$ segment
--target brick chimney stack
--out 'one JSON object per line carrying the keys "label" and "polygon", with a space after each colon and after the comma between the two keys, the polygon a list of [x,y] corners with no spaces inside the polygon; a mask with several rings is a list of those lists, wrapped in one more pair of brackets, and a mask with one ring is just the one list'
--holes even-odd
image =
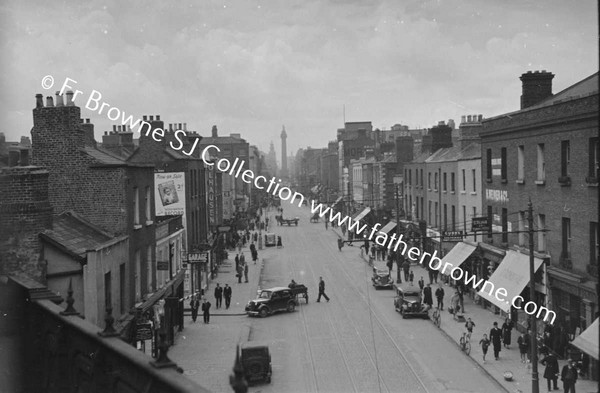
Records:
{"label": "brick chimney stack", "polygon": [[213,138],[217,138],[218,137],[218,133],[217,126],[215,125],[213,125],[212,130],[212,136]]}
{"label": "brick chimney stack", "polygon": [[555,75],[550,72],[543,70],[534,72],[530,71],[521,75],[520,79],[522,82],[521,109],[523,109],[532,106],[553,95],[552,90],[552,80]]}

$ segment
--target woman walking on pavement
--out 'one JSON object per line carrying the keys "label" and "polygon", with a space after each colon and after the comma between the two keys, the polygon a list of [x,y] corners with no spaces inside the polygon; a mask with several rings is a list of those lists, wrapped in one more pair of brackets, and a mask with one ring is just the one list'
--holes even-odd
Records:
{"label": "woman walking on pavement", "polygon": [[504,322],[502,326],[503,339],[503,343],[505,348],[509,348],[509,346],[511,343],[511,332],[513,328],[513,324],[511,320],[507,317]]}

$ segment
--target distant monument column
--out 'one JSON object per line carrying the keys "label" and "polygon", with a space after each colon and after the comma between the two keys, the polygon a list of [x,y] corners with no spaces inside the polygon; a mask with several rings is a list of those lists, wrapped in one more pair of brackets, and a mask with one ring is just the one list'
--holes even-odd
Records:
{"label": "distant monument column", "polygon": [[281,152],[282,156],[281,162],[282,162],[281,178],[286,178],[288,177],[287,156],[287,150],[286,143],[287,135],[285,130],[285,126],[281,126],[283,127],[281,135],[282,144],[282,148]]}

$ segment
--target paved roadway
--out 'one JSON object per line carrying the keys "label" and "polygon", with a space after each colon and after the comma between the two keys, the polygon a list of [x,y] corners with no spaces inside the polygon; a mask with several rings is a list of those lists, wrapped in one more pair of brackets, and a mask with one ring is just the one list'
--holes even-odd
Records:
{"label": "paved roadway", "polygon": [[[251,318],[249,340],[269,343],[274,368],[272,384],[263,384],[251,387],[251,392],[505,392],[498,383],[485,374],[475,362],[466,356],[429,321],[420,319],[403,319],[393,308],[394,291],[376,290],[371,285],[371,269],[360,257],[354,248],[344,247],[340,253],[337,248],[337,235],[330,229],[326,231],[323,221],[315,225],[309,222],[310,210],[283,203],[285,218],[300,216],[299,227],[277,226],[272,230],[282,236],[284,248],[266,258],[259,285],[263,288],[285,285],[293,278],[309,287],[309,303],[300,305],[293,314],[281,313],[263,319]],[[319,275],[324,278],[330,302],[315,303]]]}

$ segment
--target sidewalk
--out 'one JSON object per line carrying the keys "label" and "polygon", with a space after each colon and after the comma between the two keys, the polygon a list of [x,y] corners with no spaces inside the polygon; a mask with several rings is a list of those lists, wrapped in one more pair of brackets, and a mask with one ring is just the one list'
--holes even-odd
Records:
{"label": "sidewalk", "polygon": [[[531,393],[531,364],[523,364],[520,360],[520,355],[517,344],[518,332],[513,329],[511,344],[508,349],[502,347],[498,361],[495,360],[492,345],[488,350],[485,364],[482,358],[482,352],[479,342],[484,333],[488,335],[495,321],[500,328],[504,321],[502,317],[474,303],[468,295],[464,297],[465,318],[471,318],[475,325],[472,336],[470,358],[491,377],[495,379],[508,392]],[[447,311],[450,301],[455,289],[449,285],[443,284],[445,294],[444,299],[444,310],[441,314],[441,331],[447,338],[456,343],[457,355],[460,355],[459,340],[465,330],[465,322],[459,322]],[[582,393],[598,392],[598,382],[578,378],[576,385],[577,392]],[[427,285],[429,281],[427,270],[416,263],[412,263],[411,268],[414,273],[414,287],[418,289],[418,281],[422,275]],[[539,392],[547,392],[547,383],[543,376],[545,366],[538,362]],[[509,382],[504,379],[503,375],[506,370],[513,373],[513,380]],[[383,269],[387,269],[385,261],[374,261],[374,266]],[[560,370],[566,364],[566,360],[559,360]],[[434,282],[431,286],[433,294],[438,285]],[[558,386],[562,392],[562,383],[559,377]],[[397,267],[394,263],[393,276],[395,277]],[[338,228],[334,228],[336,232],[341,238],[341,233]],[[364,261],[368,263],[368,256],[363,256]],[[434,305],[438,303],[434,296]]]}
{"label": "sidewalk", "polygon": [[[238,283],[235,270],[235,263],[234,259],[237,251],[229,251],[228,259],[223,261],[205,296],[211,304],[210,324],[204,324],[201,310],[196,322],[192,322],[188,299],[185,304],[184,329],[176,337],[174,346],[169,350],[168,357],[183,369],[185,374],[191,379],[214,392],[225,391],[231,391],[229,384],[229,376],[234,365],[236,345],[249,341],[250,331],[250,323],[244,309],[249,299],[255,299],[263,266],[263,258],[271,253],[268,249],[258,250],[258,259],[255,266],[250,255],[249,244],[242,249],[249,267],[248,280],[246,284],[242,276],[242,283]],[[223,287],[227,284],[232,288],[232,296],[230,308],[226,310],[224,298],[221,308],[217,309],[214,293],[217,282]]]}

